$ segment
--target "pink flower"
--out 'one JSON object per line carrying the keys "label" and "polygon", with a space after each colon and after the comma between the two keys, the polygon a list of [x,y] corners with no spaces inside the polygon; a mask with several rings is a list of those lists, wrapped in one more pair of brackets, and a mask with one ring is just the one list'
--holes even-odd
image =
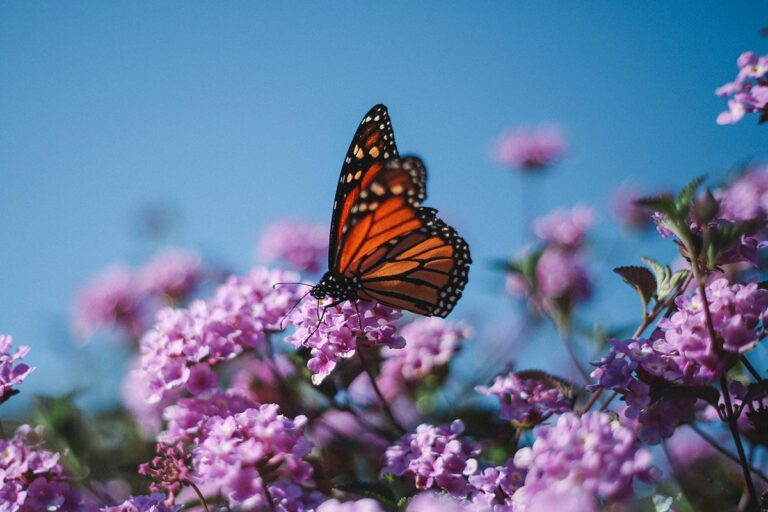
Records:
{"label": "pink flower", "polygon": [[174,303],[181,302],[190,296],[205,278],[205,272],[200,255],[193,251],[173,248],[169,248],[161,252],[139,270],[137,276],[137,285],[146,295],[163,297]]}
{"label": "pink flower", "polygon": [[139,337],[145,328],[146,318],[146,312],[144,308],[144,297],[139,290],[136,281],[136,277],[130,268],[121,264],[117,264],[108,268],[88,282],[84,288],[78,292],[73,309],[73,322],[75,330],[80,336],[87,338],[93,335],[97,330],[118,327],[132,337]]}
{"label": "pink flower", "polygon": [[580,247],[585,239],[587,231],[593,223],[593,212],[588,206],[579,204],[569,210],[558,209],[534,221],[534,232],[542,241],[562,247],[572,249]]}
{"label": "pink flower", "polygon": [[566,145],[565,139],[559,126],[554,124],[543,124],[533,128],[523,127],[503,132],[496,141],[493,156],[498,163],[509,168],[517,168],[521,170],[530,172],[539,170],[552,165],[562,158]]}
{"label": "pink flower", "polygon": [[35,368],[29,366],[23,363],[17,362],[22,358],[26,356],[29,351],[29,347],[25,346],[21,346],[13,353],[11,353],[12,337],[8,335],[4,335],[0,334],[0,405],[18,392],[14,388],[23,382]]}
{"label": "pink flower", "polygon": [[280,262],[303,272],[316,273],[325,268],[325,262],[328,252],[328,227],[321,224],[311,224],[291,219],[284,219],[268,226],[260,238],[257,251],[261,258],[268,262]]}
{"label": "pink flower", "polygon": [[722,125],[727,124],[734,124],[738,122],[748,113],[761,113],[762,117],[766,115],[766,106],[768,102],[768,55],[758,56],[752,52],[745,52],[737,59],[737,65],[739,69],[736,79],[732,82],[727,83],[716,90],[715,94],[724,98],[728,98],[728,110],[718,114],[717,123]]}
{"label": "pink flower", "polygon": [[359,342],[368,346],[400,348],[406,343],[397,333],[395,322],[401,315],[400,311],[373,302],[361,301],[354,303],[347,301],[327,309],[312,300],[307,300],[292,314],[291,319],[297,328],[294,333],[286,338],[286,342],[297,348],[305,346],[311,349],[311,358],[307,365],[312,373],[312,380],[315,385],[320,384],[333,370],[339,361],[354,357]]}

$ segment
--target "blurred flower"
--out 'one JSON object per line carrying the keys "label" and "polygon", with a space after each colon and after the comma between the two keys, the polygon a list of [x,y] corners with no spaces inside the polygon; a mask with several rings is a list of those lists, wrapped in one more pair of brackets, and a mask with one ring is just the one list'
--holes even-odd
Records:
{"label": "blurred flower", "polygon": [[415,433],[405,435],[393,445],[388,448],[385,455],[386,461],[382,474],[390,473],[399,476],[407,475],[413,478],[417,489],[423,490],[438,487],[456,496],[464,497],[472,489],[466,478],[477,470],[477,462],[475,458],[481,450],[474,442],[458,437],[464,432],[464,424],[459,420],[455,420],[450,427],[424,424],[417,427]]}
{"label": "blurred flower", "polygon": [[381,455],[388,446],[388,440],[372,429],[364,425],[358,417],[354,414],[336,409],[329,409],[312,423],[312,439],[318,447],[333,449],[334,446],[348,448],[352,444],[356,444],[356,449]]}
{"label": "blurred flower", "polygon": [[60,462],[59,454],[43,449],[41,441],[42,427],[33,428],[28,425],[21,425],[10,440],[0,439],[0,510],[6,511],[78,511],[91,509],[77,490],[70,486],[64,469]]}
{"label": "blurred flower", "polygon": [[264,404],[227,417],[212,417],[204,423],[200,440],[193,452],[195,480],[217,488],[230,507],[239,509],[274,510],[286,512],[311,508],[318,502],[316,494],[304,491],[303,486],[311,483],[313,468],[305,459],[312,449],[312,445],[302,432],[307,420],[304,416],[298,416],[292,420],[278,413],[278,406],[274,404]]}
{"label": "blurred flower", "polygon": [[88,282],[78,293],[75,300],[73,311],[73,324],[76,332],[83,338],[88,338],[101,329],[120,328],[128,335],[134,338],[139,337],[145,328],[146,316],[144,309],[143,298],[136,283],[136,277],[130,268],[121,264],[117,264],[108,268]]}
{"label": "blurred flower", "polygon": [[312,374],[312,380],[315,385],[320,384],[333,370],[340,360],[353,357],[359,343],[369,346],[400,348],[404,346],[405,340],[397,334],[397,329],[394,322],[401,317],[401,312],[374,302],[360,301],[355,303],[347,301],[330,308],[321,305],[314,301],[305,301],[290,317],[296,328],[295,332],[286,338],[287,342],[297,348],[305,346],[311,349],[311,357],[307,365]]}
{"label": "blurred flower", "polygon": [[150,296],[164,297],[172,303],[180,303],[190,296],[205,278],[205,272],[200,255],[193,251],[174,248],[169,248],[154,256],[152,260],[143,266],[137,273],[137,285],[142,292]]}
{"label": "blurred flower", "polygon": [[575,249],[582,245],[586,237],[587,231],[593,223],[593,214],[592,209],[580,203],[569,210],[563,209],[557,209],[550,213],[535,220],[533,224],[534,232],[544,243],[551,244],[565,248]]}
{"label": "blurred flower", "polygon": [[462,323],[452,323],[437,317],[417,319],[403,327],[400,332],[405,341],[405,347],[398,349],[385,348],[381,351],[384,359],[381,370],[381,378],[387,376],[397,381],[403,381],[407,383],[421,382],[426,376],[448,365],[450,361],[459,349],[461,341],[471,335],[471,329]]}
{"label": "blurred flower", "polygon": [[142,370],[140,357],[136,356],[127,364],[127,370],[121,388],[121,397],[123,405],[130,414],[137,427],[140,434],[144,439],[151,440],[159,433],[162,427],[162,414],[164,409],[175,401],[177,393],[169,393],[164,395],[161,400],[149,404],[147,400],[151,393],[150,382]]}
{"label": "blurred flower", "polygon": [[[610,414],[601,412],[588,412],[582,416],[572,413],[562,414],[554,425],[540,425],[534,430],[536,438],[532,446],[519,449],[514,458],[515,465],[528,471],[524,486],[514,496],[515,503],[527,506],[523,510],[550,510],[550,508],[533,508],[539,504],[566,503],[561,495],[569,495],[574,502],[588,504],[598,499],[602,502],[619,502],[633,496],[633,480],[650,481],[652,476],[651,455],[649,451],[639,447],[634,432],[614,420]],[[597,510],[594,506],[578,510]]]}
{"label": "blurred flower", "polygon": [[36,369],[18,361],[27,355],[29,351],[29,347],[25,346],[18,347],[15,353],[11,353],[12,343],[12,336],[0,334],[0,405],[18,392],[14,387],[19,385]]}
{"label": "blurred flower", "polygon": [[161,494],[153,494],[146,496],[133,496],[119,505],[103,507],[99,512],[177,512],[181,510],[181,506],[168,505],[165,503],[167,499],[165,495]]}
{"label": "blurred flower", "polygon": [[566,141],[559,126],[554,124],[543,124],[532,129],[523,127],[503,132],[496,141],[493,152],[493,156],[497,163],[509,168],[518,168],[523,171],[536,171],[552,165],[561,159],[566,147]]}
{"label": "blurred flower", "polygon": [[725,98],[730,98],[728,102],[728,110],[718,114],[717,123],[721,125],[738,123],[747,113],[761,112],[764,117],[768,103],[768,55],[758,57],[755,53],[749,51],[741,54],[737,61],[739,71],[735,80],[725,84],[715,91],[716,95]]}
{"label": "blurred flower", "polygon": [[533,512],[546,511],[569,512],[597,512],[603,509],[598,506],[598,501],[588,490],[571,480],[560,480],[553,483],[541,481],[525,486],[518,491],[513,498],[513,512]]}
{"label": "blurred flower", "polygon": [[335,499],[331,499],[324,502],[316,509],[316,512],[386,512],[377,501],[369,498],[353,501],[341,502]]}
{"label": "blurred flower", "polygon": [[191,480],[190,457],[184,444],[180,442],[175,445],[166,445],[158,443],[156,447],[156,456],[148,463],[141,464],[138,470],[139,474],[147,476],[154,480],[149,489],[154,493],[168,493],[167,503],[172,503],[182,488],[190,484]]}
{"label": "blurred flower", "polygon": [[268,262],[279,262],[295,268],[303,272],[316,273],[325,268],[325,262],[328,252],[328,227],[322,224],[312,224],[292,219],[283,219],[268,226],[263,232],[259,241],[257,251],[261,258]]}
{"label": "blurred flower", "polygon": [[569,304],[575,304],[587,300],[591,295],[591,283],[580,258],[578,254],[553,248],[544,251],[538,261],[536,266],[537,292],[543,302],[560,301],[566,300]]}
{"label": "blurred flower", "polygon": [[557,414],[572,410],[572,401],[562,390],[547,383],[545,378],[539,378],[522,372],[518,374],[511,372],[507,374],[498,376],[490,387],[478,386],[475,390],[488,395],[496,395],[501,405],[501,418],[510,421],[516,426],[524,428],[530,428],[544,421],[554,414]]}
{"label": "blurred flower", "polygon": [[768,220],[768,165],[762,164],[752,166],[744,173],[732,180],[723,187],[714,192],[720,202],[719,216],[726,220],[735,221]]}

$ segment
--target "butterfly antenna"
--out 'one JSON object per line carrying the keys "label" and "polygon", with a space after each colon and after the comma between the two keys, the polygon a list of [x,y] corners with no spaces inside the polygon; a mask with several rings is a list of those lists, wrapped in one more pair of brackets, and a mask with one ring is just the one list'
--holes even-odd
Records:
{"label": "butterfly antenna", "polygon": [[277,282],[272,285],[273,289],[277,288],[278,286],[293,285],[300,285],[304,286],[313,287],[314,285],[312,284],[300,282]]}
{"label": "butterfly antenna", "polygon": [[283,330],[284,326],[283,327],[284,322],[290,314],[306,297],[311,291],[312,290],[309,290],[299,298],[297,302],[289,309],[281,319],[279,326],[280,330]]}
{"label": "butterfly antenna", "polygon": [[[305,344],[319,329],[323,321],[325,316],[328,309],[336,306],[342,302],[342,300],[338,300],[331,303],[327,305],[322,307],[322,313],[318,313],[318,320],[316,325],[312,332],[307,336],[302,344]],[[318,299],[318,311],[320,308],[320,299]]]}
{"label": "butterfly antenna", "polygon": [[357,314],[357,319],[361,337],[364,334],[360,311],[359,312],[358,302],[356,301],[353,303]]}

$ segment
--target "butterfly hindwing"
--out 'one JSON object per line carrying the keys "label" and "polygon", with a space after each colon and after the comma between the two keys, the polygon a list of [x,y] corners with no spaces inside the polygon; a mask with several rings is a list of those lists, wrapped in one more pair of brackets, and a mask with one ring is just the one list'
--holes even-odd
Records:
{"label": "butterfly hindwing", "polygon": [[357,278],[360,283],[359,296],[364,299],[372,299],[385,304],[425,315],[446,316],[453,308],[460,297],[468,278],[469,265],[471,261],[468,245],[455,230],[436,217],[436,211],[430,208],[418,208],[414,213],[423,223],[418,229],[404,233],[392,239],[385,245],[368,254],[359,261]]}

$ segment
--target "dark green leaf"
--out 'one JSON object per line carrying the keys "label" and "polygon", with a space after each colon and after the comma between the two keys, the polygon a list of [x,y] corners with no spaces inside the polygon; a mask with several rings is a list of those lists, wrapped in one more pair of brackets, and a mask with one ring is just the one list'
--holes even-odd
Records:
{"label": "dark green leaf", "polygon": [[744,235],[752,234],[765,225],[763,221],[739,221],[735,222],[723,223],[716,226],[709,232],[709,236],[707,240],[707,264],[710,269],[717,267],[723,255],[737,243],[739,242]]}
{"label": "dark green leaf", "polygon": [[638,292],[643,306],[645,312],[650,301],[655,295],[657,287],[657,283],[653,273],[644,267],[636,266],[625,266],[614,268],[613,271],[619,275]]}
{"label": "dark green leaf", "polygon": [[644,207],[671,215],[675,213],[675,198],[670,194],[660,194],[660,195],[641,198],[634,201],[635,204],[639,206]]}
{"label": "dark green leaf", "polygon": [[706,176],[701,176],[696,178],[687,184],[679,193],[675,201],[675,210],[677,215],[679,216],[687,214],[691,205],[691,202],[696,192],[696,191],[706,178]]}

